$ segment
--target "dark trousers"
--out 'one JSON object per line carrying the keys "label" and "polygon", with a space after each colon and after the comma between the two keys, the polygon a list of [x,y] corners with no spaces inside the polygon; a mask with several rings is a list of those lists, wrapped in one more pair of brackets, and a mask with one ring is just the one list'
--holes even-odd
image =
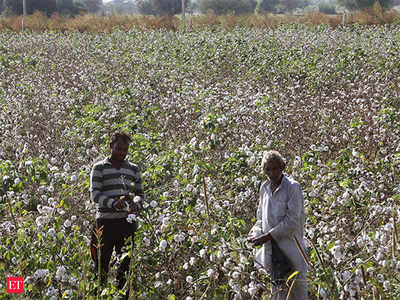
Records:
{"label": "dark trousers", "polygon": [[[97,219],[94,224],[92,233],[91,244],[91,255],[95,265],[95,272],[98,273],[98,264],[100,260],[101,272],[100,276],[102,285],[106,282],[111,258],[114,248],[118,257],[121,257],[124,252],[126,252],[124,245],[125,245],[125,239],[131,236],[134,242],[134,234],[138,224],[127,222],[125,218],[121,219]],[[118,288],[122,289],[126,281],[126,273],[128,272],[130,263],[130,258],[127,254],[120,263],[117,273]],[[99,229],[102,231],[99,241],[95,231]],[[100,245],[100,259],[98,257],[98,245]]]}

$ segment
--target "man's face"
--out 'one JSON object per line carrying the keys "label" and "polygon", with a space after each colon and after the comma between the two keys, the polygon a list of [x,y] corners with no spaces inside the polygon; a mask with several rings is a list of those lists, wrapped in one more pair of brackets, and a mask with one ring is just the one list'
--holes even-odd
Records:
{"label": "man's face", "polygon": [[268,162],[265,168],[265,172],[271,182],[275,183],[279,183],[279,181],[282,175],[283,169],[280,163],[276,161],[270,161],[272,162]]}
{"label": "man's face", "polygon": [[111,152],[112,159],[114,159],[121,162],[124,161],[125,158],[128,152],[129,146],[129,144],[124,142],[124,141],[120,139],[115,142],[115,143],[111,145]]}

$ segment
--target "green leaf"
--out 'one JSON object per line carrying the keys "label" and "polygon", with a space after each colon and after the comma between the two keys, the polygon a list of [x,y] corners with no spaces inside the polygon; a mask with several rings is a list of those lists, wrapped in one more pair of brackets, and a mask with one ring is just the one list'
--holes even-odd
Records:
{"label": "green leaf", "polygon": [[175,295],[171,294],[168,296],[168,300],[175,300]]}

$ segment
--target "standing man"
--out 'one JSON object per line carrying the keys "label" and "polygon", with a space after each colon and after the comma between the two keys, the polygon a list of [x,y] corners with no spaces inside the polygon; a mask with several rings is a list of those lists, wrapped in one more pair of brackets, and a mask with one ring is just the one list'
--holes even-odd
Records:
{"label": "standing man", "polygon": [[286,282],[287,276],[291,275],[294,271],[300,272],[295,278],[294,286],[290,293],[290,300],[307,300],[307,287],[306,276],[307,266],[304,256],[304,225],[305,221],[304,206],[304,202],[299,183],[283,175],[286,164],[278,151],[270,151],[264,154],[262,162],[262,170],[269,179],[260,186],[259,201],[256,223],[250,231],[248,241],[257,246],[263,245],[258,251],[255,260],[271,274],[273,279],[280,278],[272,282],[272,295],[271,299],[287,299],[288,289]]}
{"label": "standing man", "polygon": [[[107,277],[111,256],[114,248],[118,257],[122,256],[126,237],[131,237],[134,242],[134,234],[137,228],[137,222],[131,223],[127,221],[128,214],[134,213],[138,213],[142,206],[141,204],[144,199],[144,195],[140,170],[138,166],[125,159],[127,154],[131,139],[125,132],[118,132],[112,135],[110,145],[111,157],[95,163],[92,169],[90,179],[90,186],[91,198],[97,205],[96,219],[92,235],[91,246],[91,256],[95,263],[96,273],[100,262],[101,272],[100,276],[102,285],[107,281]],[[118,289],[122,289],[126,281],[126,273],[129,271],[130,259],[127,254],[120,263],[117,273]]]}

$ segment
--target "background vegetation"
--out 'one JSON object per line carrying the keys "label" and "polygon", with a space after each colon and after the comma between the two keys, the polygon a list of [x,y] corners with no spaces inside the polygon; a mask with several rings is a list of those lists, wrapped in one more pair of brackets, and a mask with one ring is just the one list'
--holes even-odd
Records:
{"label": "background vegetation", "polygon": [[[227,15],[217,16],[213,12],[203,15],[198,15],[187,18],[184,23],[179,17],[165,16],[161,16],[157,17],[153,16],[115,14],[111,14],[107,16],[96,16],[91,14],[83,15],[71,18],[56,14],[50,18],[39,12],[37,12],[24,18],[24,28],[29,31],[58,31],[63,32],[70,31],[89,32],[93,33],[98,32],[108,33],[117,28],[121,30],[128,31],[132,29],[144,30],[151,29],[163,29],[177,31],[181,31],[186,30],[190,31],[206,27],[221,26],[225,28],[234,28],[238,26],[242,26],[250,28],[275,28],[283,24],[328,25],[334,28],[345,25],[354,24],[372,25],[387,24],[398,24],[400,19],[400,13],[395,10],[385,11],[377,4],[371,8],[345,15],[328,15],[318,12],[312,11],[300,16],[288,15],[275,15],[271,14],[236,16],[231,14]],[[20,32],[22,27],[22,16],[14,16],[0,18],[0,30]]]}
{"label": "background vegetation", "polygon": [[[101,10],[103,5],[102,0],[26,0],[27,8],[27,13],[30,14],[34,13],[36,11],[41,11],[49,16],[57,12],[57,13],[72,16],[83,13],[95,13]],[[23,15],[23,0],[0,0],[0,13],[4,15]],[[118,0],[115,2],[118,3]]]}
{"label": "background vegetation", "polygon": [[[373,7],[375,3],[379,3],[382,8],[386,10],[400,4],[400,0],[381,0],[377,1],[373,0],[185,0],[186,12],[190,14],[207,14],[211,12],[217,15],[231,14],[238,15],[246,15],[271,13],[288,14],[304,14],[311,11],[318,11],[329,14],[342,13],[346,11],[352,12]],[[172,16],[181,13],[182,0],[112,0],[108,1],[96,0],[27,0],[27,10],[28,14],[32,14],[37,10],[49,16],[55,13],[69,17],[87,13],[100,15],[111,14],[138,14],[164,16]],[[23,0],[0,0],[0,14],[5,16],[16,15],[21,15],[23,10],[22,6]]]}
{"label": "background vegetation", "polygon": [[[137,233],[130,277],[137,299],[258,299],[269,294],[269,280],[253,266],[254,250],[244,240],[255,219],[258,189],[264,178],[259,167],[263,151],[276,148],[288,159],[287,173],[297,179],[303,187],[307,217],[306,236],[311,265],[308,277],[310,295],[326,299],[396,299],[400,293],[399,213],[400,125],[400,38],[398,26],[362,26],[358,24],[336,27],[293,24],[268,28],[216,26],[200,27],[188,32],[179,31],[114,28],[109,34],[72,31],[15,32],[4,29],[0,34],[0,196],[0,273],[2,278],[13,275],[26,277],[24,299],[114,299],[118,294],[111,279],[105,289],[96,294],[88,245],[95,208],[89,199],[89,172],[93,163],[108,154],[109,134],[115,130],[126,130],[134,137],[128,158],[142,166],[147,200],[146,210],[139,218],[141,225]],[[205,15],[205,22],[224,20],[213,15]],[[6,298],[5,281],[0,283],[0,297]]]}

